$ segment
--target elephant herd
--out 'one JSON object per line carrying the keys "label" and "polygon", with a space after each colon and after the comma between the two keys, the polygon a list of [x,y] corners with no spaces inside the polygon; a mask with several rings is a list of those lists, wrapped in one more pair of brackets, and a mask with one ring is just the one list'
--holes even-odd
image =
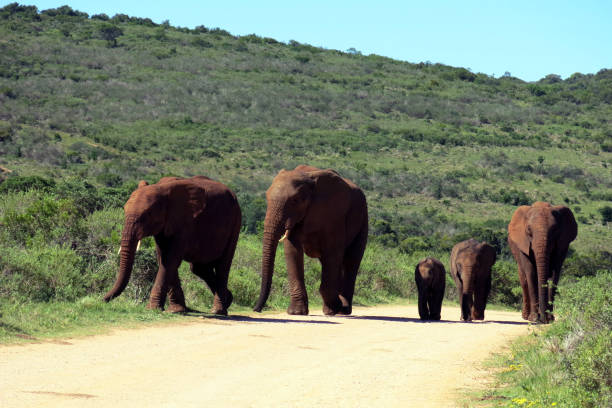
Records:
{"label": "elephant herd", "polygon": [[[309,311],[304,276],[304,255],[319,259],[322,268],[320,290],[325,315],[351,314],[355,282],[368,237],[368,214],[365,194],[354,183],[332,170],[322,170],[311,166],[301,165],[292,170],[281,170],[273,180],[266,193],[267,209],[264,224],[260,295],[254,308],[258,312],[262,310],[270,293],[276,249],[279,242],[283,242],[290,294],[289,314],[307,315]],[[192,272],[204,280],[214,295],[212,313],[226,315],[233,298],[227,286],[229,273],[241,226],[241,211],[235,195],[227,186],[203,176],[188,178],[166,177],[151,185],[141,181],[124,206],[125,220],[121,241],[119,270],[115,284],[103,298],[107,302],[120,295],[128,284],[139,240],[149,236],[154,236],[159,267],[147,307],[162,310],[168,298],[170,312],[183,312],[187,309],[177,270],[183,260],[190,263]],[[566,207],[537,202],[530,206],[521,206],[516,210],[508,227],[508,242],[518,265],[520,283],[523,291],[523,319],[545,323],[553,320],[552,305],[561,267],[571,242],[577,235],[577,226],[571,211]],[[482,320],[491,286],[491,270],[496,258],[495,249],[488,244],[471,239],[457,244],[451,251],[450,272],[458,289],[462,321]],[[419,295],[418,308],[422,320],[439,320],[446,279],[445,269],[441,261],[428,257],[416,265],[415,279]]]}

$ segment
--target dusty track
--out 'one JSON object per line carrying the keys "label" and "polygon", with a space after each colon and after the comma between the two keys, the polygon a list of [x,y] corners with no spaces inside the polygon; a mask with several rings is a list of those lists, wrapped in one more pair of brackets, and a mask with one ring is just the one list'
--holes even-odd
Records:
{"label": "dusty track", "polygon": [[519,313],[487,311],[485,323],[459,323],[459,309],[443,307],[443,322],[420,323],[415,305],[370,308],[355,308],[353,317],[326,317],[319,314],[299,317],[277,314],[231,316],[225,319],[197,318],[186,324],[117,331],[109,335],[72,339],[62,342],[0,347],[0,407],[203,407],[215,404],[225,407],[307,407],[330,406],[363,407],[453,407],[462,389],[487,382],[487,373],[479,369],[480,362],[490,353],[499,350],[513,337],[527,333],[528,326],[521,320]]}

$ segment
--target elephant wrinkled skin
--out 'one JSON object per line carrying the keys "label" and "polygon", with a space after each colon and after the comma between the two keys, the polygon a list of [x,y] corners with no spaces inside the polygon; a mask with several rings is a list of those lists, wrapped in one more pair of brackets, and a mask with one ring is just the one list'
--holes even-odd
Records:
{"label": "elephant wrinkled skin", "polygon": [[564,206],[552,206],[548,203],[542,202],[537,202],[530,206],[520,206],[515,212],[508,226],[508,243],[518,266],[519,278],[523,293],[522,315],[524,319],[534,322],[547,323],[554,320],[553,311],[553,302],[562,266],[569,248],[569,244],[577,237],[577,224],[570,209]]}
{"label": "elephant wrinkled skin", "polygon": [[260,296],[254,310],[261,311],[269,295],[272,279],[275,255],[279,239],[284,242],[284,250],[287,267],[291,301],[287,310],[289,314],[308,315],[308,302],[304,278],[304,254],[319,259],[322,266],[320,293],[324,301],[323,312],[328,315],[351,313],[356,276],[366,246],[368,231],[368,215],[365,195],[354,183],[341,177],[334,170],[323,170],[309,166],[301,165],[291,171],[281,170],[275,178],[266,193],[267,209],[264,225],[262,260],[262,282]]}
{"label": "elephant wrinkled skin", "polygon": [[419,262],[415,269],[415,280],[418,291],[418,305],[419,315],[421,320],[440,320],[441,316],[441,309],[446,283],[446,272],[442,263],[434,258],[428,257]]}
{"label": "elephant wrinkled skin", "polygon": [[232,294],[227,288],[228,276],[241,225],[241,212],[235,194],[223,184],[202,176],[198,176],[187,179],[172,177],[162,178],[158,183],[151,185],[141,181],[124,206],[125,220],[121,243],[119,272],[114,287],[103,297],[106,302],[120,295],[128,283],[138,242],[144,237],[154,236],[159,267],[151,293],[148,308],[163,309],[167,295],[169,298],[169,310],[173,312],[186,312],[185,301],[178,274],[178,268],[183,260],[190,262],[192,272],[204,280],[214,295],[213,313],[225,315],[232,300]]}
{"label": "elephant wrinkled skin", "polygon": [[488,297],[491,287],[491,268],[496,260],[496,253],[494,248],[485,242],[479,242],[473,239],[469,239],[455,245],[452,250],[450,259],[451,267],[451,275],[454,279],[458,291],[461,310],[461,320],[467,321],[476,320],[484,320],[484,314]]}

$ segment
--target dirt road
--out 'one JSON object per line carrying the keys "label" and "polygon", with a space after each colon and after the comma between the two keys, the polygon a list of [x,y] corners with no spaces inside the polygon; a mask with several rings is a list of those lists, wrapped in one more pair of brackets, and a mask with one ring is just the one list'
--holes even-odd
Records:
{"label": "dirt road", "polygon": [[487,311],[485,323],[458,323],[459,309],[443,308],[443,322],[421,323],[415,306],[385,306],[373,308],[356,308],[352,317],[324,317],[318,310],[315,315],[295,317],[284,314],[243,315],[226,318],[195,318],[186,324],[117,331],[109,335],[72,339],[62,342],[0,347],[0,407],[205,407],[217,404],[223,407],[308,407],[331,406],[362,407],[452,407],[461,390],[487,381],[486,372],[479,370],[480,362],[491,352],[498,351],[513,337],[527,333],[528,327],[520,318],[520,313]]}

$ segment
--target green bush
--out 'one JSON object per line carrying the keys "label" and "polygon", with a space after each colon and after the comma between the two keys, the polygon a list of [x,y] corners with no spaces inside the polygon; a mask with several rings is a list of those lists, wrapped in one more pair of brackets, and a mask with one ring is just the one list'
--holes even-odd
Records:
{"label": "green bush", "polygon": [[589,408],[607,407],[612,405],[612,271],[602,271],[594,276],[584,277],[575,282],[567,282],[559,287],[559,293],[555,301],[555,313],[557,320],[543,332],[537,331],[521,342],[513,347],[513,358],[505,364],[510,363],[500,374],[505,386],[495,391],[501,400],[516,406],[523,404],[538,406],[582,407]]}
{"label": "green bush", "polygon": [[38,302],[59,301],[73,301],[87,294],[87,284],[81,271],[82,264],[80,259],[72,250],[62,247],[47,246],[43,248],[20,249],[10,248],[0,248],[0,273],[3,278],[0,281],[0,296],[21,302],[34,301]]}
{"label": "green bush", "polygon": [[38,176],[14,176],[6,179],[0,185],[0,193],[27,191],[33,189],[48,191],[54,188],[56,184],[55,180],[45,178]]}
{"label": "green bush", "polygon": [[573,285],[560,288],[559,299],[556,305],[556,309],[560,319],[559,327],[551,331],[550,335],[553,342],[557,342],[560,346],[560,359],[562,366],[570,370],[568,377],[572,379],[571,388],[574,397],[580,406],[591,407],[610,406],[612,402],[612,272],[602,272],[593,277],[586,277],[581,279]]}

